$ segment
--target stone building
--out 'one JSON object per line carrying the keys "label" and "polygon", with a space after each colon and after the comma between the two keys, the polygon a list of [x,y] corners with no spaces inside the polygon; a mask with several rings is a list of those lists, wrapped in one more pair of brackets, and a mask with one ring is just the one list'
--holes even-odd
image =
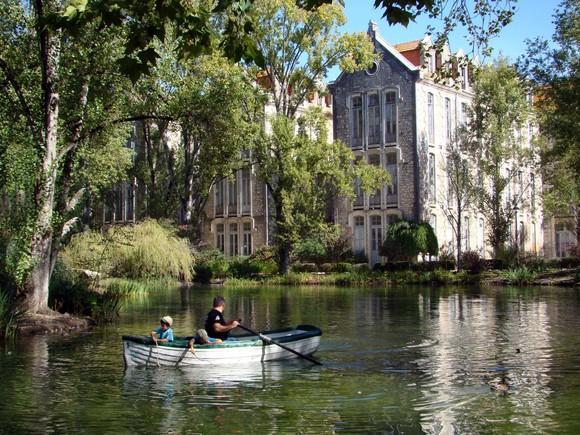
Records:
{"label": "stone building", "polygon": [[[447,144],[451,141],[456,127],[466,121],[467,111],[473,96],[469,68],[458,63],[452,66],[457,69],[456,79],[435,80],[435,72],[448,62],[465,56],[462,51],[452,54],[447,46],[439,54],[433,47],[430,37],[392,46],[378,32],[376,24],[370,22],[369,33],[381,58],[371,69],[350,74],[343,73],[329,86],[333,97],[333,115],[334,137],[349,145],[357,158],[386,169],[391,175],[393,185],[384,187],[371,194],[365,193],[355,184],[356,198],[352,201],[338,201],[336,209],[336,222],[348,228],[351,235],[353,253],[366,255],[370,265],[381,262],[380,248],[387,226],[399,218],[430,222],[436,233],[439,243],[453,249],[455,236],[445,213],[447,182],[444,170]],[[537,187],[534,174],[527,168],[518,168],[518,183],[512,188],[521,190],[524,183],[529,189],[530,199],[516,217],[512,226],[512,235],[522,250],[540,254],[543,243],[541,207],[537,204]],[[486,225],[484,217],[473,209],[465,212],[462,238],[462,250],[477,250],[483,255],[490,255],[486,243]],[[529,145],[534,130],[530,127],[525,133]]]}

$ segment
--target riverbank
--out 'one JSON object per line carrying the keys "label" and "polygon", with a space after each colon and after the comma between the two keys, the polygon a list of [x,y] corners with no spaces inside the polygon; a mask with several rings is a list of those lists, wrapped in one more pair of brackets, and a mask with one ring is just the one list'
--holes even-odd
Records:
{"label": "riverbank", "polygon": [[83,332],[88,330],[96,324],[94,320],[88,317],[79,317],[73,316],[67,313],[63,314],[57,312],[53,312],[48,314],[32,314],[28,313],[23,315],[18,321],[17,331],[19,336],[48,335],[68,335],[77,332]]}
{"label": "riverbank", "polygon": [[415,285],[419,284],[436,286],[447,285],[471,285],[475,284],[501,286],[511,285],[530,286],[550,286],[573,287],[579,285],[580,268],[548,271],[540,273],[523,268],[510,270],[492,270],[474,274],[464,271],[455,271],[437,270],[428,272],[414,271],[379,272],[350,272],[336,273],[314,272],[292,272],[286,275],[260,276],[249,278],[228,278],[222,283],[230,287],[283,286],[311,286],[324,285],[346,287],[352,286],[381,287],[392,285]]}

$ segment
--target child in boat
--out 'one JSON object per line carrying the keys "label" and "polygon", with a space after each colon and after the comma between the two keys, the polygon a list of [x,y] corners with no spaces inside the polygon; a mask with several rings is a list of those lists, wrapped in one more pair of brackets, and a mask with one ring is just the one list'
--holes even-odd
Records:
{"label": "child in boat", "polygon": [[191,347],[195,344],[208,344],[213,345],[222,343],[222,340],[220,339],[213,338],[209,337],[205,329],[198,329],[194,338],[190,339],[189,344],[190,348]]}
{"label": "child in boat", "polygon": [[165,343],[170,342],[174,340],[173,331],[171,327],[173,322],[172,318],[169,316],[165,316],[160,319],[161,326],[157,328],[151,332],[151,338],[156,345],[159,342]]}

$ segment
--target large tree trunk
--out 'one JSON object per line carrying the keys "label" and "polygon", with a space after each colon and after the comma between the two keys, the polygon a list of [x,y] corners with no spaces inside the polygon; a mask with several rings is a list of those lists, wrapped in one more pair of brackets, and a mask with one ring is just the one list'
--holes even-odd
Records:
{"label": "large tree trunk", "polygon": [[[36,178],[35,189],[35,200],[37,211],[37,215],[30,246],[30,260],[33,266],[24,284],[24,307],[30,312],[39,312],[48,311],[48,300],[49,282],[52,269],[51,259],[53,236],[53,213],[55,197],[57,171],[58,165],[57,156],[59,101],[59,94],[57,88],[58,67],[60,52],[60,42],[58,37],[51,34],[47,27],[42,24],[38,24],[37,32],[39,37],[40,53],[42,68],[43,116],[43,134],[41,139],[43,146],[42,166]],[[44,16],[44,3],[40,0],[36,0],[35,5],[38,21],[41,22]]]}

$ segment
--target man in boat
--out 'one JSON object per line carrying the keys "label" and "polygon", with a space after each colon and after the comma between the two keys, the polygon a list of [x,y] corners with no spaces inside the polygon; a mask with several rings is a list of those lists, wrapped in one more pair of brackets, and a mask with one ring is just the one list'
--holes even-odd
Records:
{"label": "man in boat", "polygon": [[162,342],[163,343],[170,342],[174,340],[172,327],[171,329],[173,319],[169,316],[165,316],[160,319],[161,326],[157,328],[151,332],[151,337],[154,343]]}
{"label": "man in boat", "polygon": [[222,340],[228,340],[229,332],[234,329],[239,325],[238,321],[233,320],[226,322],[223,316],[223,314],[225,307],[225,299],[221,296],[215,296],[212,310],[208,313],[205,325],[205,329],[207,332],[209,337]]}

